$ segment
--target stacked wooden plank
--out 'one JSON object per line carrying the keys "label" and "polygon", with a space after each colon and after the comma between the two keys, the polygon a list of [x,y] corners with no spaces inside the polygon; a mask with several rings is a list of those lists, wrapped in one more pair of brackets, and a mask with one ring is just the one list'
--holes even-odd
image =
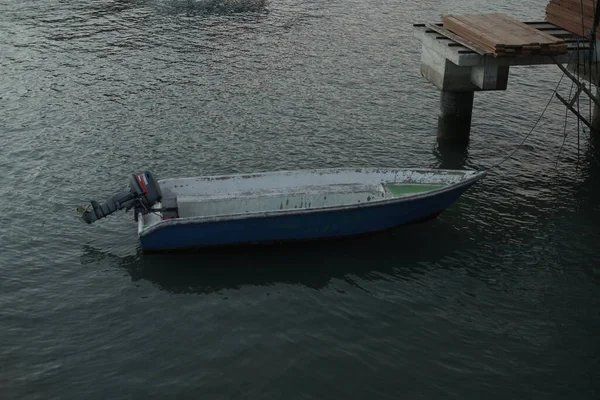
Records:
{"label": "stacked wooden plank", "polygon": [[[594,17],[594,13],[596,1],[592,0],[550,0],[546,8],[546,21],[558,26],[568,31],[584,37],[589,37],[593,25]],[[600,32],[597,32],[595,37],[600,38]]]}
{"label": "stacked wooden plank", "polygon": [[478,14],[455,16],[443,16],[442,19],[444,28],[467,40],[475,43],[479,46],[486,49],[496,57],[507,56],[550,55],[563,54],[567,52],[567,45],[563,40],[538,30],[507,15],[498,13],[491,14]]}

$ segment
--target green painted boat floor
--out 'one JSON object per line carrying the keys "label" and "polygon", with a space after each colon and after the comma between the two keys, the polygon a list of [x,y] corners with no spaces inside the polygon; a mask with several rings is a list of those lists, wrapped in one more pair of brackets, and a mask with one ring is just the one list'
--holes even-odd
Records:
{"label": "green painted boat floor", "polygon": [[442,188],[446,185],[436,185],[414,184],[389,184],[383,186],[394,196],[401,196],[426,192]]}

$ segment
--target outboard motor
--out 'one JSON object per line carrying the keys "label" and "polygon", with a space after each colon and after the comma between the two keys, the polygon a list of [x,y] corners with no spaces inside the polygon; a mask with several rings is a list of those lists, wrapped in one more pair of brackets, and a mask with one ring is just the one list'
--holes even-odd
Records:
{"label": "outboard motor", "polygon": [[82,213],[81,217],[85,222],[89,224],[119,210],[124,209],[128,211],[133,208],[135,213],[136,221],[138,212],[145,214],[151,212],[152,206],[162,198],[160,186],[150,171],[146,171],[142,173],[132,174],[129,185],[108,199],[102,204],[92,200],[91,205],[83,209],[78,209]]}

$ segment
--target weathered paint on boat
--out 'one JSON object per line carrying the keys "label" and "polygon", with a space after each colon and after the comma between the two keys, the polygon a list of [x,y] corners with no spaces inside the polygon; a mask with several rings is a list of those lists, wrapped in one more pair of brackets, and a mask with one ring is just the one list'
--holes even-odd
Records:
{"label": "weathered paint on boat", "polygon": [[473,171],[398,169],[325,169],[306,171],[287,171],[252,174],[159,180],[163,192],[176,194],[180,213],[180,218],[163,220],[152,213],[140,218],[138,231],[142,248],[146,250],[167,250],[197,247],[315,239],[355,235],[385,230],[401,225],[434,217],[454,203],[469,187],[482,177],[483,173]]}

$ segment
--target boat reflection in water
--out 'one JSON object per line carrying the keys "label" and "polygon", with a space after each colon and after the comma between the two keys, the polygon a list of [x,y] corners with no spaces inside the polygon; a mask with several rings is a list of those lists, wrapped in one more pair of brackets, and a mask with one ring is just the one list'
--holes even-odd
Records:
{"label": "boat reflection in water", "polygon": [[299,285],[319,290],[327,286],[332,280],[340,279],[353,284],[355,278],[367,280],[391,279],[412,280],[433,268],[442,268],[437,262],[452,254],[456,249],[467,250],[473,246],[473,242],[456,233],[456,227],[449,221],[437,220],[427,224],[412,225],[363,237],[343,238],[335,240],[215,249],[173,254],[169,253],[145,254],[139,248],[136,254],[122,257],[88,246],[84,247],[81,262],[85,264],[107,264],[111,267],[122,268],[128,273],[133,281],[148,281],[162,290],[175,294],[193,293],[206,294],[226,289],[239,289],[245,286],[270,286],[278,284]]}

